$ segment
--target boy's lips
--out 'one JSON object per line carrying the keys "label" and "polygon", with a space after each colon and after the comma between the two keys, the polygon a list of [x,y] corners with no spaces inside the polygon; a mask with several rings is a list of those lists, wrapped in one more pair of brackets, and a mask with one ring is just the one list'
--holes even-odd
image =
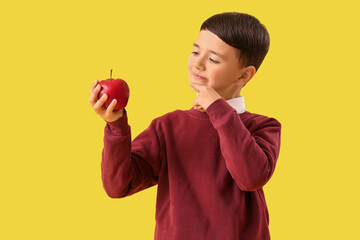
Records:
{"label": "boy's lips", "polygon": [[202,77],[202,76],[197,74],[193,74],[194,78],[200,80],[204,80],[207,78]]}

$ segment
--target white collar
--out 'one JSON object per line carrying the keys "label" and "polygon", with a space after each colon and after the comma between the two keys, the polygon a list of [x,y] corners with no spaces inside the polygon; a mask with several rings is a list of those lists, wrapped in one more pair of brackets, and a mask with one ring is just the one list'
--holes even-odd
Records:
{"label": "white collar", "polygon": [[236,110],[237,114],[240,114],[245,112],[246,111],[245,109],[245,105],[244,98],[245,97],[241,96],[239,97],[238,97],[226,100],[227,103]]}

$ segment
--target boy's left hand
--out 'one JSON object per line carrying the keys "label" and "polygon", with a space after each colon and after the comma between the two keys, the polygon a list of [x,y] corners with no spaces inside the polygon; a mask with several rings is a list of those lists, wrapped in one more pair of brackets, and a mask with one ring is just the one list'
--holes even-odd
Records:
{"label": "boy's left hand", "polygon": [[221,98],[222,98],[214,89],[208,86],[205,86],[194,82],[190,82],[189,84],[198,94],[195,99],[193,104],[195,109],[196,109],[203,112],[207,110],[207,109],[212,103]]}

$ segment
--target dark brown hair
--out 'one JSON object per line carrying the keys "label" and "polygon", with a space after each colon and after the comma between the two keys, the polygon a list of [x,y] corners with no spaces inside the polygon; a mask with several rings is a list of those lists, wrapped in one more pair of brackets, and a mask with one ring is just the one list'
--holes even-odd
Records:
{"label": "dark brown hair", "polygon": [[207,30],[215,34],[227,44],[235,48],[240,50],[240,62],[245,66],[254,66],[256,70],[259,68],[268,51],[270,43],[270,40],[268,32],[263,24],[256,18],[248,14],[233,12],[226,12],[224,13],[217,14],[207,19],[201,26],[200,30]]}

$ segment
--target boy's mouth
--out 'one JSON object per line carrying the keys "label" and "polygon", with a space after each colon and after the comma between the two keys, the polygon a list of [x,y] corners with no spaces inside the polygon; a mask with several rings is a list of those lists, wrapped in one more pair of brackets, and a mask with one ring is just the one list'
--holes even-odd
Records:
{"label": "boy's mouth", "polygon": [[193,74],[194,78],[200,80],[204,80],[207,79],[197,74]]}

